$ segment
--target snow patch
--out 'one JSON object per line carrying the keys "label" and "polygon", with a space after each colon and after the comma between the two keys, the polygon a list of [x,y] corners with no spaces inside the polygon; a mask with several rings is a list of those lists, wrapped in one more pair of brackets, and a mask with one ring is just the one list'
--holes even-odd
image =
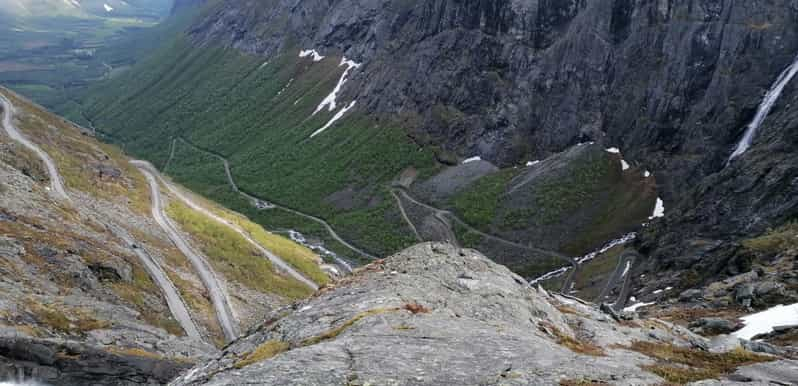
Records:
{"label": "snow patch", "polygon": [[660,198],[658,196],[656,203],[653,213],[649,218],[649,220],[652,220],[656,218],[660,218],[664,217],[665,213],[664,201]]}
{"label": "snow patch", "polygon": [[310,50],[304,50],[300,51],[299,56],[301,58],[309,57],[310,56],[314,62],[319,62],[321,61],[326,57],[321,55],[314,49]]}
{"label": "snow patch", "polygon": [[106,12],[110,12],[114,10],[114,8],[107,4],[103,4],[103,6]]}
{"label": "snow patch", "polygon": [[625,171],[629,169],[630,167],[630,166],[625,160],[621,159],[622,171]]}
{"label": "snow patch", "polygon": [[644,170],[643,176],[646,178],[652,177],[650,176],[652,175],[650,171],[646,170],[645,172]]}
{"label": "snow patch", "polygon": [[327,107],[330,112],[334,111],[337,107],[337,96],[343,86],[348,80],[348,76],[351,70],[359,68],[362,65],[344,57],[339,67],[344,66],[348,67],[343,73],[334,89],[320,104],[312,115],[315,115],[326,107]]}
{"label": "snow patch", "polygon": [[659,289],[652,292],[652,293],[656,295],[665,292],[669,291],[673,289],[673,287],[667,287],[664,289]]}
{"label": "snow patch", "polygon": [[584,256],[578,259],[577,262],[579,264],[589,261],[615,247],[616,246],[628,243],[636,238],[637,234],[633,232],[623,236],[623,237],[611,241],[599,249]]}
{"label": "snow patch", "polygon": [[621,276],[621,277],[625,277],[627,275],[631,268],[631,261],[627,261],[626,267],[625,268]]}
{"label": "snow patch", "polygon": [[343,117],[345,113],[349,111],[350,109],[354,107],[357,101],[355,100],[335,114],[323,127],[317,130],[312,134],[311,134],[310,138],[313,138],[318,135],[322,133]]}
{"label": "snow patch", "polygon": [[465,159],[462,163],[462,164],[466,164],[478,161],[480,161],[483,159],[479,156],[476,156]]}
{"label": "snow patch", "polygon": [[758,313],[739,318],[744,322],[745,327],[733,333],[733,335],[739,338],[749,340],[760,334],[765,334],[773,331],[774,327],[781,326],[798,324],[798,302],[789,306],[779,305]]}
{"label": "snow patch", "polygon": [[569,266],[567,267],[563,267],[554,271],[545,274],[535,279],[530,281],[529,284],[533,286],[541,282],[554,278],[559,277],[566,273],[571,267]]}
{"label": "snow patch", "polygon": [[622,310],[625,312],[635,312],[640,308],[650,306],[656,304],[653,302],[647,303],[639,302],[641,303],[636,303],[631,306],[626,307]]}
{"label": "snow patch", "polygon": [[620,154],[620,152],[619,148],[615,147],[610,147],[612,148],[608,148],[605,150],[609,153],[616,154]]}
{"label": "snow patch", "polygon": [[81,6],[79,1],[77,0],[63,0],[65,4],[70,5],[73,7],[78,8]]}
{"label": "snow patch", "polygon": [[540,160],[536,160],[534,161],[528,161],[526,164],[527,168],[528,167],[534,166],[542,162]]}
{"label": "snow patch", "polygon": [[263,63],[259,66],[258,70],[262,69],[268,65],[271,62],[267,61]]}

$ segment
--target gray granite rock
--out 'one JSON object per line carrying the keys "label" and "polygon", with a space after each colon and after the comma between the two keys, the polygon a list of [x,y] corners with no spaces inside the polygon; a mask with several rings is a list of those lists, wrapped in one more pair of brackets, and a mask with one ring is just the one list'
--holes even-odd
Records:
{"label": "gray granite rock", "polygon": [[[520,277],[472,250],[460,250],[450,245],[428,243],[418,245],[387,259],[362,268],[353,275],[309,300],[271,315],[266,323],[227,347],[222,355],[189,371],[174,381],[173,385],[237,385],[243,383],[265,385],[342,385],[346,384],[397,385],[466,385],[489,384],[526,385],[555,385],[566,379],[588,379],[622,385],[658,384],[664,382],[656,376],[640,370],[639,366],[652,363],[650,359],[639,353],[619,348],[635,341],[656,341],[649,336],[656,335],[656,340],[687,347],[706,346],[707,341],[680,327],[661,322],[642,328],[634,323],[618,323],[591,304],[532,288]],[[575,352],[560,341],[563,335],[592,347],[602,347],[606,355],[592,356]],[[260,347],[277,343],[281,346],[274,357],[264,356],[249,362],[242,362]]]}

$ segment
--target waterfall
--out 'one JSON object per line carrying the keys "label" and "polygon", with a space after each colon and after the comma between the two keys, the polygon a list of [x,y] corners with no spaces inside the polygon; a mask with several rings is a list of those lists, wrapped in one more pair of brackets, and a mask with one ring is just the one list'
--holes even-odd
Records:
{"label": "waterfall", "polygon": [[737,157],[743,154],[748,150],[757,131],[772,109],[775,103],[779,98],[786,86],[798,72],[798,56],[792,64],[782,72],[775,83],[767,93],[762,101],[754,118],[748,126],[743,137],[737,145],[734,151],[728,159],[727,164]]}

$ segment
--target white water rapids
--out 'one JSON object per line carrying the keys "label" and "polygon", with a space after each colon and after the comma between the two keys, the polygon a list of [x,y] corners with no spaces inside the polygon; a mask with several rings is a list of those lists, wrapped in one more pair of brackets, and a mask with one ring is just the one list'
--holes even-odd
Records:
{"label": "white water rapids", "polygon": [[798,72],[798,56],[792,64],[782,72],[775,83],[767,93],[762,101],[754,118],[748,126],[742,138],[737,145],[734,151],[727,161],[730,162],[744,153],[748,150],[758,130],[771,111],[776,101],[778,100],[786,86]]}

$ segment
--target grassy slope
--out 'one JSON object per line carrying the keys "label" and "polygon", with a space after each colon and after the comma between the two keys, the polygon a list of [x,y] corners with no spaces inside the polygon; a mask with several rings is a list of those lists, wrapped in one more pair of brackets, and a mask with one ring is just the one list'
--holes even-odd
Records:
{"label": "grassy slope", "polygon": [[[18,127],[45,149],[56,162],[68,188],[77,190],[102,199],[128,206],[135,214],[144,214],[149,204],[149,195],[146,183],[137,171],[133,172],[126,167],[127,163],[116,148],[97,143],[81,135],[77,129],[64,123],[57,117],[8,92],[2,92],[18,109]],[[75,245],[82,245],[83,258],[88,262],[102,262],[109,255],[105,245],[99,245],[96,240],[87,237],[79,231],[81,226],[99,233],[106,233],[105,229],[98,224],[83,222],[71,208],[63,208],[64,229],[34,231],[19,224],[9,222],[0,228],[0,233],[14,235],[31,243],[30,250],[35,250],[33,242],[38,241],[46,245],[54,245],[64,250],[75,249]],[[177,335],[184,334],[179,325],[168,312],[163,313],[150,307],[154,299],[161,299],[161,291],[151,279],[136,257],[131,255],[123,257],[131,265],[133,281],[129,282],[120,281],[109,285],[112,292],[140,312],[145,321]],[[117,179],[101,178],[90,166],[101,162],[122,169],[122,177]],[[75,285],[65,278],[62,284],[66,286]],[[80,222],[80,226],[71,227],[67,224]]]}
{"label": "grassy slope", "polygon": [[172,218],[198,241],[204,254],[209,258],[215,269],[222,273],[229,280],[234,280],[253,290],[265,293],[274,293],[290,299],[299,299],[309,296],[312,290],[294,279],[278,274],[268,259],[262,256],[240,235],[229,228],[210,219],[206,216],[189,208],[180,202],[171,202],[167,210],[168,215]]}
{"label": "grassy slope", "polygon": [[[267,231],[260,225],[240,214],[221,207],[212,202],[193,195],[193,199],[200,202],[206,208],[222,218],[237,225],[247,233],[258,244],[279,256],[299,271],[319,285],[323,285],[329,282],[329,278],[321,269],[318,263],[320,258],[311,250],[285,237]],[[192,195],[186,191],[185,194]]]}
{"label": "grassy slope", "polygon": [[[118,142],[124,143],[129,152],[163,165],[169,153],[170,136],[181,136],[198,146],[220,154],[229,159],[237,182],[243,190],[325,218],[356,244],[377,254],[388,254],[414,242],[410,229],[403,223],[384,186],[409,165],[428,172],[434,165],[433,154],[414,145],[398,127],[382,125],[354,113],[311,141],[309,135],[324,124],[333,114],[325,112],[312,116],[316,106],[334,87],[343,70],[336,57],[317,63],[299,59],[294,51],[269,59],[269,64],[263,66],[265,59],[241,54],[237,51],[215,47],[195,48],[181,37],[168,44],[150,59],[97,90],[87,104],[87,113]],[[196,151],[170,166],[169,172],[180,182],[226,205],[237,206],[222,178],[208,178],[206,168],[219,168],[221,164]],[[349,205],[335,206],[327,200],[330,195],[349,188],[356,192],[349,200]],[[237,208],[255,220],[262,222],[254,208]]]}
{"label": "grassy slope", "polygon": [[538,179],[532,188],[532,195],[520,206],[507,203],[512,199],[507,196],[507,190],[515,176],[521,173],[518,169],[508,169],[483,177],[450,199],[450,207],[465,221],[486,232],[501,235],[508,239],[524,242],[525,232],[530,229],[557,229],[564,223],[571,225],[567,232],[573,233],[561,241],[557,250],[573,256],[581,256],[602,245],[607,241],[639,227],[651,212],[656,198],[653,178],[642,178],[640,171],[634,168],[621,172],[618,157],[594,152],[588,152],[569,163],[563,173]]}

